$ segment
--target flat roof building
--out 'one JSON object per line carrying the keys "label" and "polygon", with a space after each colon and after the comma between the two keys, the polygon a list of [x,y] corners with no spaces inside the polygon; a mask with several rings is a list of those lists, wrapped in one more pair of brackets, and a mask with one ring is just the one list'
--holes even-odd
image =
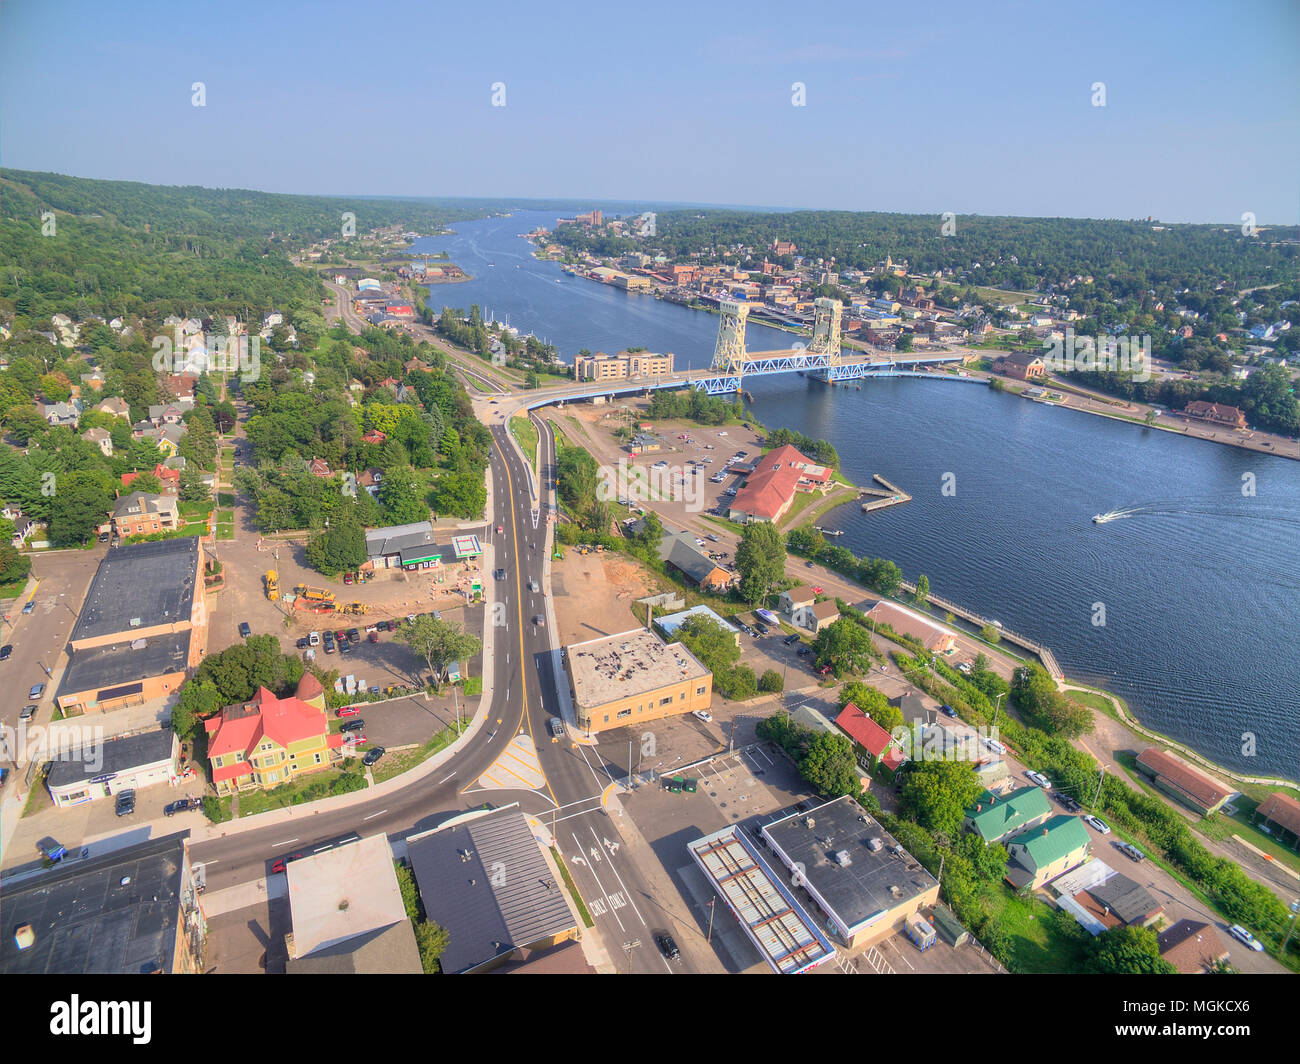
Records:
{"label": "flat roof building", "polygon": [[689,609],[654,618],[654,623],[668,640],[672,640],[685,622],[692,617],[700,617],[716,624],[732,635],[738,646],[740,642],[740,632],[732,623],[722,617],[705,605],[701,604]]}
{"label": "flat roof building", "polygon": [[637,629],[566,646],[564,658],[579,727],[590,733],[708,708],[711,700],[712,674],[682,643],[665,643],[649,630]]}
{"label": "flat roof building", "polygon": [[772,853],[789,872],[794,872],[812,903],[826,917],[826,924],[849,949],[877,941],[903,928],[906,918],[938,901],[939,882],[851,797],[845,796],[763,826],[762,833]]}
{"label": "flat roof building", "polygon": [[84,747],[75,753],[52,762],[45,781],[56,806],[66,807],[161,783],[178,782],[177,756],[179,749],[178,739],[170,729],[164,728],[116,738]]}
{"label": "flat roof building", "polygon": [[566,900],[563,887],[544,858],[542,847],[517,804],[488,812],[474,811],[457,817],[442,826],[407,838],[409,858],[427,918],[448,932],[448,945],[440,959],[443,972],[450,974],[486,971],[520,958],[524,951],[544,950],[578,936],[577,919]]}
{"label": "flat roof building", "polygon": [[198,898],[188,852],[188,830],[82,860],[67,858],[51,869],[3,883],[5,932],[0,939],[0,975],[44,975],[198,973],[207,926]]}
{"label": "flat roof building", "polygon": [[835,948],[819,925],[820,921],[811,916],[779,874],[775,874],[740,828],[729,826],[690,843],[688,848],[694,861],[726,904],[748,938],[772,970],[778,974],[802,974],[835,957]]}

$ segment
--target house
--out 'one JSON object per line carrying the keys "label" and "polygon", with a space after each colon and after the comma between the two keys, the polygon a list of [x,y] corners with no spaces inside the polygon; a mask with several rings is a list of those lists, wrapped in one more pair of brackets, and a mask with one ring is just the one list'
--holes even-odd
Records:
{"label": "house", "polygon": [[79,400],[73,399],[68,402],[59,402],[51,404],[38,402],[36,405],[39,412],[51,427],[63,426],[74,427],[82,411],[82,406]]}
{"label": "house", "polygon": [[1245,429],[1247,424],[1244,412],[1234,406],[1198,400],[1188,403],[1181,413],[1188,418],[1206,421],[1214,424],[1237,429]]}
{"label": "house", "polygon": [[1300,802],[1292,795],[1282,792],[1272,792],[1256,808],[1252,821],[1256,822],[1262,819],[1264,823],[1259,828],[1266,833],[1279,836],[1284,839],[1286,835],[1290,835],[1293,848],[1300,844]]}
{"label": "house", "polygon": [[835,723],[855,744],[860,759],[864,758],[871,768],[884,767],[891,775],[908,760],[891,734],[873,720],[853,703],[849,702],[836,718]]}
{"label": "house", "polygon": [[840,615],[839,609],[835,602],[829,600],[801,607],[792,613],[791,618],[793,625],[815,634],[839,619]]}
{"label": "house", "polygon": [[172,425],[178,425],[183,423],[184,411],[178,404],[160,404],[148,406],[148,419],[153,426]]}
{"label": "house", "polygon": [[1204,816],[1217,812],[1236,791],[1193,766],[1170,751],[1150,746],[1137,756],[1136,766],[1141,773],[1150,779],[1155,788]]}
{"label": "house", "polygon": [[633,455],[650,452],[658,452],[662,446],[662,441],[657,437],[649,433],[640,432],[635,434],[626,449]]}
{"label": "house", "polygon": [[683,575],[690,582],[705,590],[722,592],[739,583],[739,573],[725,569],[712,559],[696,545],[693,532],[670,532],[666,530],[658,549],[659,557]]}
{"label": "house", "polygon": [[309,472],[313,475],[322,478],[327,479],[333,476],[328,464],[324,459],[318,458],[312,458],[307,467]]}
{"label": "house", "polygon": [[1052,881],[1052,890],[1058,895],[1058,905],[1073,915],[1080,925],[1094,935],[1113,928],[1127,926],[1142,927],[1154,925],[1163,915],[1163,906],[1142,886],[1099,859],[1094,858]]}
{"label": "house", "polygon": [[828,468],[814,463],[791,445],[787,444],[772,450],[755,461],[754,468],[732,501],[729,510],[729,519],[742,523],[753,521],[777,521],[786,513],[793,501],[795,492],[821,490],[830,483],[832,473]]}
{"label": "house", "polygon": [[992,371],[1018,380],[1041,379],[1047,377],[1047,367],[1042,357],[1028,352],[1008,353],[992,363]]}
{"label": "house", "polygon": [[1010,857],[1005,878],[1014,888],[1035,890],[1057,876],[1079,865],[1088,857],[1090,850],[1089,836],[1081,821],[1076,817],[1060,814],[1045,821],[1032,829],[1008,841],[1007,848]]}
{"label": "house", "polygon": [[6,506],[3,511],[3,516],[13,521],[15,530],[11,542],[16,549],[21,549],[29,537],[33,537],[42,526],[38,524],[15,507]]}
{"label": "house", "polygon": [[986,790],[966,812],[963,829],[977,835],[986,844],[1000,842],[1045,822],[1053,814],[1046,792],[1039,786],[1025,786],[1000,796]]}
{"label": "house", "polygon": [[95,369],[90,373],[80,375],[80,380],[83,386],[87,387],[94,391],[101,391],[105,382],[105,376],[100,370]]}
{"label": "house", "polygon": [[129,420],[130,414],[130,408],[126,401],[119,397],[112,397],[102,401],[93,409],[118,417]]}
{"label": "house", "polygon": [[1160,932],[1157,939],[1160,956],[1174,966],[1180,974],[1207,974],[1229,959],[1229,952],[1215,928],[1210,924],[1190,919],[1183,919]]}
{"label": "house", "polygon": [[887,625],[898,634],[916,639],[931,653],[946,654],[957,646],[955,636],[935,623],[914,612],[892,602],[881,600],[873,604],[864,603],[866,618],[874,623]]}
{"label": "house", "polygon": [[105,457],[113,457],[113,447],[111,433],[101,428],[91,428],[81,434],[81,438],[97,446]]}
{"label": "house", "polygon": [[384,432],[377,430],[372,430],[362,435],[362,441],[371,444],[381,444],[385,442],[387,437]]}
{"label": "house", "polygon": [[[153,467],[152,474],[158,478],[162,486],[162,494],[174,497],[179,496],[180,482],[180,469],[161,463]],[[122,475],[121,479],[123,486],[129,488],[140,474],[136,472],[130,472]]]}
{"label": "house", "polygon": [[263,686],[246,702],[225,707],[203,723],[208,737],[208,754],[212,767],[212,780],[220,796],[244,790],[270,788],[296,779],[305,774],[330,768],[343,759],[344,735],[331,732],[326,711],[308,700],[322,698],[321,685],[312,673],[303,676],[294,695],[279,699]]}
{"label": "house", "polygon": [[123,538],[134,535],[149,534],[173,530],[180,527],[179,511],[176,498],[172,496],[134,492],[118,499],[114,505],[112,519],[114,533]]}
{"label": "house", "polygon": [[176,400],[188,398],[193,401],[195,396],[197,380],[194,376],[178,374],[172,374],[165,377],[162,381],[162,388]]}
{"label": "house", "polygon": [[184,436],[186,428],[183,424],[162,425],[153,432],[153,438],[166,458],[177,454],[180,443]]}
{"label": "house", "polygon": [[360,473],[357,478],[358,485],[366,490],[372,497],[377,496],[382,484],[383,476],[382,470],[375,468],[368,468]]}
{"label": "house", "polygon": [[815,602],[816,596],[810,586],[806,584],[800,584],[795,587],[782,591],[779,598],[778,607],[780,611],[792,616],[795,610],[812,606]]}

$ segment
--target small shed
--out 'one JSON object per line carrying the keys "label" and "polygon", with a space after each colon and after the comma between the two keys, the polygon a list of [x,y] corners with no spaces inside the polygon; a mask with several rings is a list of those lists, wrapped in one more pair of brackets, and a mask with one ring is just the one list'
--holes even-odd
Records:
{"label": "small shed", "polygon": [[944,905],[936,904],[933,908],[931,920],[939,935],[952,946],[958,947],[966,943],[970,939],[970,934],[951,910]]}

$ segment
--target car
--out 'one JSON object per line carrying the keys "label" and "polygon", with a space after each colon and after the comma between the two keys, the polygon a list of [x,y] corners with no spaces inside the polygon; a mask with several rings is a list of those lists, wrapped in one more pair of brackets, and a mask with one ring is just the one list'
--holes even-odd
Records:
{"label": "car", "polygon": [[46,836],[37,841],[36,847],[43,857],[52,862],[58,862],[68,854],[66,848],[51,836]]}
{"label": "car", "polygon": [[367,641],[373,644],[377,644],[380,641],[378,632],[371,631],[367,636]]}
{"label": "car", "polygon": [[364,730],[365,723],[363,718],[359,718],[349,720],[340,727],[340,732],[359,732]]}
{"label": "car", "polygon": [[972,671],[972,666],[970,662],[961,662],[956,667],[957,670],[964,675],[969,675]]}
{"label": "car", "polygon": [[712,715],[708,712],[704,710],[696,710],[692,714],[704,723],[712,723],[713,719]]}
{"label": "car", "polygon": [[296,649],[306,649],[311,645],[307,637],[301,637],[296,642]]}
{"label": "car", "polygon": [[335,653],[336,649],[335,645],[332,641],[328,641],[323,645],[326,655]]}
{"label": "car", "polygon": [[304,857],[304,853],[298,852],[293,854],[282,857],[274,861],[271,866],[271,870],[272,874],[284,873],[287,864]]}
{"label": "car", "polygon": [[116,816],[120,817],[133,814],[135,810],[135,794],[134,790],[125,790],[117,794],[116,798],[115,809]]}
{"label": "car", "polygon": [[955,709],[951,706],[947,704],[943,704],[940,708],[943,713],[951,718],[956,718],[958,715]]}
{"label": "car", "polygon": [[805,567],[810,568],[815,568],[815,562],[811,561],[805,562]]}
{"label": "car", "polygon": [[506,572],[504,568],[498,568],[494,570],[494,578],[499,581],[506,579]]}
{"label": "car", "polygon": [[818,675],[824,676],[830,673],[832,669],[831,665],[827,664],[818,669]]}
{"label": "car", "polygon": [[29,691],[29,698],[38,699],[43,695],[46,685],[43,681],[32,686]]}
{"label": "car", "polygon": [[535,593],[540,591],[540,583],[535,579],[530,579],[528,582],[528,590]]}
{"label": "car", "polygon": [[532,620],[533,625],[539,628],[545,627],[545,618],[541,615],[535,615]]}
{"label": "car", "polygon": [[810,655],[811,651],[811,647],[804,646],[799,648],[797,652],[797,656],[804,657]]}
{"label": "car", "polygon": [[1069,813],[1077,812],[1083,807],[1072,796],[1059,792],[1054,792],[1053,796]]}
{"label": "car", "polygon": [[665,933],[655,935],[655,941],[657,946],[666,958],[670,960],[677,960],[680,956],[680,952],[678,947],[671,935]]}
{"label": "car", "polygon": [[783,641],[784,646],[791,646],[800,641],[798,634],[789,634]]}
{"label": "car", "polygon": [[238,631],[239,630],[240,637],[247,638],[251,635],[251,628],[247,621],[240,623]]}
{"label": "car", "polygon": [[29,600],[23,607],[21,612],[25,615],[31,614],[35,608],[35,604],[34,600]]}
{"label": "car", "polygon": [[1045,790],[1051,790],[1052,786],[1051,782],[1042,774],[1031,770],[1024,773],[1029,780]]}
{"label": "car", "polygon": [[344,706],[336,710],[336,717],[341,718],[347,718],[359,716],[362,711],[360,706],[356,705]]}
{"label": "car", "polygon": [[558,740],[564,736],[564,725],[562,720],[557,717],[550,717],[548,720],[548,729],[554,741]]}
{"label": "car", "polygon": [[504,535],[504,527],[501,523],[496,526],[496,535]]}
{"label": "car", "polygon": [[0,788],[2,788],[7,780],[10,773],[9,769],[5,767],[0,767]]}
{"label": "car", "polygon": [[1116,845],[1120,852],[1136,862],[1140,862],[1146,858],[1145,853],[1130,843],[1126,842],[1118,842]]}
{"label": "car", "polygon": [[353,576],[351,572],[346,572],[343,576],[343,581],[344,585],[352,585],[354,581]]}
{"label": "car", "polygon": [[337,645],[340,653],[349,653],[354,648],[346,636],[338,640]]}
{"label": "car", "polygon": [[321,641],[321,634],[317,631],[312,631],[308,637],[308,644],[314,647],[320,645]]}
{"label": "car", "polygon": [[708,541],[713,542],[720,542],[720,538],[716,534],[710,533],[705,537]]}
{"label": "car", "polygon": [[653,464],[652,468],[665,468],[668,466],[668,462],[664,459]]}
{"label": "car", "polygon": [[368,767],[373,766],[385,754],[385,747],[378,746],[373,748],[365,754],[362,760],[364,765]]}
{"label": "car", "polygon": [[348,630],[347,634],[350,641],[354,643],[360,642],[360,631],[355,627]]}
{"label": "car", "polygon": [[1259,952],[1263,951],[1264,947],[1262,943],[1250,932],[1239,924],[1234,924],[1229,927],[1229,932],[1232,936],[1240,941],[1253,951]]}
{"label": "car", "polygon": [[375,626],[377,631],[382,632],[386,632],[390,631],[390,622],[386,620],[379,620]]}
{"label": "car", "polygon": [[761,635],[765,635],[769,633],[769,628],[761,622],[755,622],[754,629]]}
{"label": "car", "polygon": [[12,655],[13,647],[10,643],[0,647],[0,661],[7,660]]}
{"label": "car", "polygon": [[333,634],[336,641],[343,642],[347,637],[348,633],[344,630],[340,629],[335,631]]}
{"label": "car", "polygon": [[343,737],[344,743],[353,746],[358,746],[366,744],[368,740],[364,732],[346,732]]}
{"label": "car", "polygon": [[982,741],[985,747],[996,754],[1005,755],[1008,749],[999,741],[991,738],[984,738]]}
{"label": "car", "polygon": [[19,720],[26,721],[32,719],[37,709],[37,706],[33,704],[27,704],[21,711],[19,715]]}
{"label": "car", "polygon": [[409,623],[414,623],[416,620],[418,615],[413,613],[406,616],[406,621]]}
{"label": "car", "polygon": [[105,543],[109,542],[110,538],[110,533],[106,532],[103,532],[98,535],[97,539],[99,543]]}
{"label": "car", "polygon": [[170,817],[178,813],[184,812],[200,808],[202,804],[201,799],[193,797],[183,799],[172,802],[164,806],[163,812],[165,816]]}
{"label": "car", "polygon": [[1100,833],[1104,835],[1109,835],[1111,829],[1102,821],[1098,818],[1089,814],[1082,817],[1083,821]]}

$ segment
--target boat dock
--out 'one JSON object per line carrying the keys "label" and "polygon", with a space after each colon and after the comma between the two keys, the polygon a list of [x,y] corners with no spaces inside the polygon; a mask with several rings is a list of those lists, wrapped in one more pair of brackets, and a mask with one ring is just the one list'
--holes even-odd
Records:
{"label": "boat dock", "polygon": [[862,512],[867,512],[911,501],[911,496],[885,479],[879,474],[873,474],[873,479],[887,490],[868,488],[859,488],[859,498],[871,496],[871,501],[861,503]]}
{"label": "boat dock", "polygon": [[[1055,680],[1060,681],[1065,678],[1050,648],[1027,637],[1002,627],[998,622],[975,613],[930,592],[926,600],[928,604],[955,615],[980,628],[990,626],[996,629],[1001,639],[1028,651],[1037,656],[1045,669]],[[900,580],[900,588],[913,595],[915,594],[915,584]],[[911,604],[911,608],[917,608]]]}

